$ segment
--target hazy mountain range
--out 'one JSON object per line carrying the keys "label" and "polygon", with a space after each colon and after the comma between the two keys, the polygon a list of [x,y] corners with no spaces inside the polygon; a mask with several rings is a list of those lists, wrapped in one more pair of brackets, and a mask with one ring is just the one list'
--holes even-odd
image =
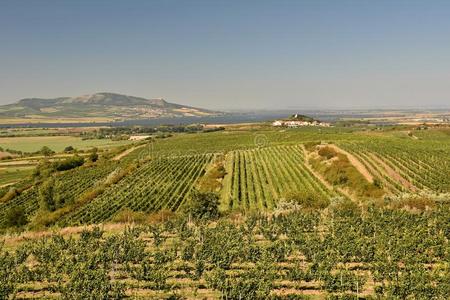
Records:
{"label": "hazy mountain range", "polygon": [[149,99],[119,94],[102,92],[89,95],[74,97],[62,97],[49,99],[35,98],[28,98],[20,100],[16,103],[0,106],[0,122],[24,123],[29,122],[47,122],[70,121],[90,122],[91,121],[119,121],[133,119],[144,119],[166,117],[199,116],[209,116],[221,114],[219,112],[178,104],[168,102],[161,98],[155,99]]}

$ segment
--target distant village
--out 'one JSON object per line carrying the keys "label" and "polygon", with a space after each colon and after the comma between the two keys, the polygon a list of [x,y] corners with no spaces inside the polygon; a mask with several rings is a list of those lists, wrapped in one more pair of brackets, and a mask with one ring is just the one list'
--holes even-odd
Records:
{"label": "distant village", "polygon": [[272,124],[272,126],[277,127],[285,127],[294,128],[308,126],[330,127],[331,125],[330,123],[322,122],[306,116],[297,114],[293,114],[289,119],[279,120],[275,120]]}

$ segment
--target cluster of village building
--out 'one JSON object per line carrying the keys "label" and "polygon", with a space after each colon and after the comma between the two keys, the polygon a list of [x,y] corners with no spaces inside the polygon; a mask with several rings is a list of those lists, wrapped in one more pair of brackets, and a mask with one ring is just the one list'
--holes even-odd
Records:
{"label": "cluster of village building", "polygon": [[273,126],[280,127],[289,127],[293,128],[307,126],[312,126],[331,127],[330,123],[322,122],[314,120],[314,121],[293,120],[277,120],[272,123]]}

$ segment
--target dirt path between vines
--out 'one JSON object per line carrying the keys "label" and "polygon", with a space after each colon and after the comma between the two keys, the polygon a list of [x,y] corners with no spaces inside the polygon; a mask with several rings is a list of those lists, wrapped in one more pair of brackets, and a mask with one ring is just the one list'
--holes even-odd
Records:
{"label": "dirt path between vines", "polygon": [[388,165],[384,161],[374,154],[369,152],[369,156],[384,169],[387,175],[394,180],[398,182],[403,186],[414,192],[418,190],[413,184],[403,177],[396,171]]}
{"label": "dirt path between vines", "polygon": [[0,188],[3,188],[14,184],[18,182],[19,181],[13,181],[15,182],[11,182],[4,184],[0,185]]}
{"label": "dirt path between vines", "polygon": [[306,168],[310,171],[312,175],[318,179],[325,187],[331,191],[336,190],[337,190],[348,198],[354,200],[356,199],[349,193],[344,189],[337,187],[336,188],[327,181],[325,179],[322,175],[315,171],[308,161],[309,157],[309,155],[303,144],[301,146],[305,159],[305,163],[304,164]]}
{"label": "dirt path between vines", "polygon": [[143,145],[136,146],[128,149],[115,156],[112,160],[117,161],[121,159],[129,154],[135,150],[143,147],[144,146],[145,146],[145,144]]}
{"label": "dirt path between vines", "polygon": [[360,173],[364,176],[365,179],[371,183],[373,183],[374,179],[373,177],[362,162],[357,159],[354,155],[342,149],[336,145],[332,144],[330,144],[326,146],[328,146],[335,150],[336,151],[347,156],[350,162],[358,171]]}

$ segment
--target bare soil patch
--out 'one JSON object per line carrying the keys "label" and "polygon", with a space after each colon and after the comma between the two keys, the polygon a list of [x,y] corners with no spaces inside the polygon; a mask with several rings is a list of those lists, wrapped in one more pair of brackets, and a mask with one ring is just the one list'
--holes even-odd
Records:
{"label": "bare soil patch", "polygon": [[135,150],[140,148],[146,145],[144,144],[145,145],[141,145],[130,148],[117,155],[113,158],[112,159],[112,160],[117,161],[121,159],[129,154]]}

